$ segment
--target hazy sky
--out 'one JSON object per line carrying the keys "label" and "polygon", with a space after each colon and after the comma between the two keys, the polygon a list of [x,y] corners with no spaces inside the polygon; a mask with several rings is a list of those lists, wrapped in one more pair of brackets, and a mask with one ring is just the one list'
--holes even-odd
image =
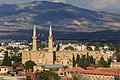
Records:
{"label": "hazy sky", "polygon": [[86,8],[94,10],[115,10],[120,12],[119,9],[120,11],[120,0],[0,0],[0,3],[3,4],[3,3],[6,4],[23,3],[34,1],[49,1],[58,2],[62,2],[70,4],[84,8]]}

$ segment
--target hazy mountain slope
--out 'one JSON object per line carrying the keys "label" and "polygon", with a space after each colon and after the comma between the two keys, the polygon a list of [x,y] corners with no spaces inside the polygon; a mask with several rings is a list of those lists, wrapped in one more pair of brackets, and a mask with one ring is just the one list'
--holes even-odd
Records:
{"label": "hazy mountain slope", "polygon": [[[32,29],[34,24],[41,30],[47,31],[50,24],[53,26],[53,30],[57,32],[57,31],[66,33],[73,32],[93,32],[107,30],[107,31],[112,30],[119,31],[120,29],[120,14],[118,13],[112,13],[93,11],[81,8],[75,7],[69,4],[60,3],[56,3],[44,1],[35,1],[33,2],[21,4],[14,4],[12,5],[8,4],[4,4],[0,5],[0,35],[13,35],[15,31],[16,34],[25,35],[25,34],[20,33],[16,33],[22,30],[28,30]],[[8,32],[9,30],[9,33],[5,33]]]}

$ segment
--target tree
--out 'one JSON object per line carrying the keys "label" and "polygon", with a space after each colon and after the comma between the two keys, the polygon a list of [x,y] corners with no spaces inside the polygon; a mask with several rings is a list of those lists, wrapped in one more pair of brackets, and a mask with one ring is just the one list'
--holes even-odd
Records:
{"label": "tree", "polygon": [[120,53],[118,53],[116,54],[117,58],[117,62],[120,62]]}
{"label": "tree", "polygon": [[32,80],[30,76],[26,76],[26,80]]}
{"label": "tree", "polygon": [[12,66],[13,69],[16,69],[16,67],[21,67],[23,70],[25,68],[24,64],[20,62],[14,62]]}
{"label": "tree", "polygon": [[74,47],[70,46],[68,47],[66,47],[65,50],[75,50]]}
{"label": "tree", "polygon": [[76,64],[75,61],[75,57],[73,53],[73,68]]}
{"label": "tree", "polygon": [[59,51],[60,49],[60,43],[58,43],[57,46],[56,51]]}
{"label": "tree", "polygon": [[79,66],[83,68],[84,68],[89,65],[88,63],[90,62],[87,60],[85,55],[82,55],[81,60],[80,58]]}
{"label": "tree", "polygon": [[108,65],[107,61],[105,61],[103,57],[101,57],[99,62],[97,63],[99,63],[104,67],[109,67],[109,63]]}
{"label": "tree", "polygon": [[94,60],[93,56],[89,56],[87,52],[87,55],[82,55],[80,58],[79,54],[77,55],[76,60],[76,64],[79,64],[77,65],[81,67],[84,68],[92,64],[94,65],[95,63],[95,58]]}
{"label": "tree", "polygon": [[90,58],[90,62],[91,64],[95,64],[96,59],[94,58],[93,57],[91,54]]}
{"label": "tree", "polygon": [[111,65],[112,60],[111,56],[109,59],[108,57],[108,64]]}
{"label": "tree", "polygon": [[27,71],[32,70],[33,72],[33,66],[37,65],[32,61],[30,60],[26,62],[25,63],[25,67]]}
{"label": "tree", "polygon": [[80,56],[81,55],[77,54],[76,59],[76,64],[79,64],[80,60]]}
{"label": "tree", "polygon": [[14,47],[13,50],[15,53],[18,53],[20,49],[19,47]]}
{"label": "tree", "polygon": [[11,60],[15,62],[19,62],[20,61],[21,63],[22,59],[21,61],[21,56],[15,56],[15,55],[11,57]]}
{"label": "tree", "polygon": [[40,74],[39,75],[38,79],[34,79],[37,80],[60,80],[60,76],[59,78],[58,74],[55,73],[50,71],[44,71],[39,73],[36,75]]}
{"label": "tree", "polygon": [[68,66],[63,66],[63,68],[64,70],[68,69]]}
{"label": "tree", "polygon": [[9,56],[8,57],[8,52],[6,50],[5,54],[6,53],[4,57],[3,61],[1,65],[7,66],[11,66],[11,60]]}
{"label": "tree", "polygon": [[73,80],[80,80],[75,76],[73,76]]}

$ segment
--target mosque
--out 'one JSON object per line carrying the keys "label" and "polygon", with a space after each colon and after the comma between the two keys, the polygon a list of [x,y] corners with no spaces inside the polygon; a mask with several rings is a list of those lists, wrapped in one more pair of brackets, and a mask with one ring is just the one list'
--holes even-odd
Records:
{"label": "mosque", "polygon": [[108,56],[107,54],[100,54],[100,52],[98,51],[87,51],[86,49],[82,49],[78,51],[55,51],[55,54],[53,51],[53,37],[52,32],[52,28],[50,25],[49,31],[48,42],[49,40],[48,47],[48,51],[41,51],[37,50],[37,43],[36,38],[37,40],[36,31],[36,27],[34,26],[32,39],[33,41],[32,49],[33,50],[29,51],[24,50],[22,53],[22,62],[24,65],[26,61],[30,60],[36,63],[38,67],[39,66],[42,66],[40,65],[44,66],[43,65],[49,67],[54,67],[54,68],[58,67],[67,66],[70,68],[72,68],[72,61],[73,63],[72,59],[74,54],[76,56],[77,54],[82,55],[87,55],[88,52],[90,54],[88,55],[92,55],[96,60],[98,60],[102,57],[104,57],[104,58],[107,62]]}
{"label": "mosque", "polygon": [[29,60],[31,60],[35,62],[37,64],[54,64],[53,57],[53,42],[52,29],[50,25],[49,34],[49,39],[48,37],[49,41],[49,48],[48,52],[42,51],[38,51],[37,48],[37,43],[36,38],[37,40],[36,32],[36,28],[34,25],[32,40],[33,38],[33,42],[32,49],[31,51],[23,51],[22,56],[22,63],[24,63]]}
{"label": "mosque", "polygon": [[[49,40],[48,48],[49,46],[48,51],[41,51],[37,50],[37,43],[36,38],[37,40],[36,31],[36,27],[34,26],[32,39],[33,41],[32,50],[30,51],[25,51],[25,49],[22,53],[22,62],[24,65],[26,61],[27,62],[29,60],[33,61],[34,62],[38,65],[43,65],[41,66],[45,65],[49,66],[48,65],[51,67],[62,67],[64,65],[63,62],[59,63],[61,62],[54,61],[54,57],[53,46],[53,37],[52,32],[52,28],[50,25],[49,32],[48,42]],[[68,62],[68,63],[72,63],[72,61],[68,59],[64,60]],[[67,66],[66,63],[65,65]],[[72,67],[72,64],[71,65]]]}

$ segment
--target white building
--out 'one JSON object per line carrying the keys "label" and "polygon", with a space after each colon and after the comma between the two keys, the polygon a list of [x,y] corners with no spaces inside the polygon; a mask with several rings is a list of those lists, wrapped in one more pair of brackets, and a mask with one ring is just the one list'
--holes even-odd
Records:
{"label": "white building", "polygon": [[12,69],[8,66],[0,66],[0,75],[8,74],[6,73]]}

